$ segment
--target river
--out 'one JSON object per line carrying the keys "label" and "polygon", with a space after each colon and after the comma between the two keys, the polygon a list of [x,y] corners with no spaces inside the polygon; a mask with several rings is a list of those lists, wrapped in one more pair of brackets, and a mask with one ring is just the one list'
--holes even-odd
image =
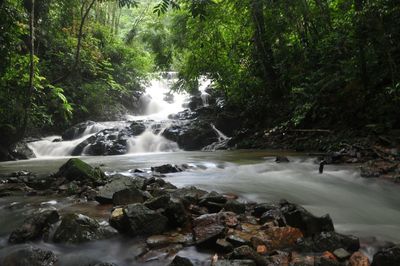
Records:
{"label": "river", "polygon": [[[200,188],[239,195],[240,200],[261,202],[285,199],[302,205],[317,215],[330,214],[338,232],[355,235],[361,238],[362,243],[387,241],[400,242],[400,199],[399,186],[382,180],[361,178],[356,165],[327,165],[323,174],[318,174],[318,164],[311,158],[303,154],[280,151],[239,150],[233,151],[203,151],[189,152],[180,150],[162,137],[147,130],[140,136],[135,138],[128,154],[115,156],[78,156],[83,160],[93,166],[100,166],[107,174],[120,173],[131,176],[134,169],[139,168],[149,171],[151,166],[156,166],[168,163],[175,164],[188,164],[192,167],[184,172],[167,175],[166,179],[179,187],[195,185]],[[0,247],[5,247],[0,251],[0,255],[12,248],[7,245],[7,238],[10,232],[22,223],[23,219],[38,207],[52,205],[63,211],[78,211],[106,222],[110,211],[100,207],[95,203],[79,203],[72,199],[59,198],[54,196],[44,198],[36,197],[0,198]],[[74,265],[73,260],[81,256],[114,261],[120,265],[141,265],[133,260],[139,248],[137,240],[113,239],[91,243],[77,247],[40,243],[36,244],[56,251],[61,257],[61,265]],[[54,143],[49,138],[33,145],[39,158],[29,160],[0,163],[0,176],[21,170],[27,170],[40,175],[47,175],[54,172],[71,157],[67,154],[78,141]],[[180,111],[184,96],[178,100],[178,105],[151,105],[153,111],[147,117],[141,116],[129,117],[129,120],[149,119],[158,120],[165,120],[168,114]],[[191,257],[197,257],[200,262],[209,255],[196,252],[192,249],[185,249],[183,253],[188,252]],[[290,163],[276,163],[274,159],[278,155],[288,156]],[[97,131],[85,133],[85,138]],[[108,122],[103,124],[97,130],[101,130]],[[163,101],[159,96],[156,101]],[[371,255],[373,251],[365,250]],[[127,122],[122,120],[119,125]]]}

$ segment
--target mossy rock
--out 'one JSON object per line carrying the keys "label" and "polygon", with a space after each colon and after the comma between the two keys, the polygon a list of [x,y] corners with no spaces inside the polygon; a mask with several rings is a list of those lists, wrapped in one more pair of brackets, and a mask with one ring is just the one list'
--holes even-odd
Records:
{"label": "mossy rock", "polygon": [[100,185],[104,183],[105,178],[105,174],[102,170],[98,168],[94,168],[81,160],[76,158],[73,158],[69,160],[61,167],[56,175],[58,177],[63,177],[70,181],[78,181],[86,184],[88,183],[92,183],[96,185]]}

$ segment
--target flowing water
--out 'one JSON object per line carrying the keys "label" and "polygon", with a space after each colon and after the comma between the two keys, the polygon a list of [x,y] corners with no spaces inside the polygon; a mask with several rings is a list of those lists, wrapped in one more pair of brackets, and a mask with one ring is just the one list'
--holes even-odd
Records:
{"label": "flowing water", "polygon": [[[178,164],[186,163],[193,167],[184,172],[167,175],[166,179],[179,187],[193,185],[207,190],[234,193],[240,196],[240,200],[261,202],[284,199],[301,204],[316,215],[330,214],[334,222],[337,231],[359,236],[363,243],[386,241],[400,242],[400,186],[380,180],[361,178],[357,166],[327,165],[323,174],[318,174],[318,165],[310,158],[302,154],[272,151],[241,151],[187,152],[179,150],[176,145],[147,129],[142,135],[133,138],[129,154],[118,156],[101,156],[97,157],[81,156],[80,158],[93,166],[99,166],[109,174],[116,173],[131,175],[134,169],[139,168],[150,171],[150,167],[167,163]],[[99,206],[94,203],[83,203],[70,199],[51,197],[19,197],[15,198],[0,198],[0,249],[0,255],[13,248],[6,245],[8,234],[22,222],[24,218],[39,207],[46,206],[54,206],[64,212],[76,211],[106,221],[109,215],[109,209]],[[50,137],[30,145],[39,158],[22,161],[0,163],[0,176],[23,169],[42,175],[46,175],[56,171],[69,157],[71,149],[83,139],[107,127],[124,126],[126,121],[100,123],[83,133],[80,139],[67,142],[52,142],[55,137]],[[56,251],[61,256],[60,265],[74,265],[73,259],[85,257],[95,258],[116,263],[120,265],[141,265],[133,259],[141,248],[138,241],[118,238],[90,243],[80,246],[67,246],[42,243],[36,244]],[[186,96],[174,95],[174,104],[164,102],[164,94],[169,85],[165,80],[153,81],[148,91],[153,102],[148,106],[147,115],[137,116],[129,116],[127,120],[139,120],[168,121],[168,115],[181,111]],[[186,249],[180,252],[204,262],[210,257],[208,253],[198,253],[192,249]],[[290,163],[275,163],[274,158],[278,155],[289,155]],[[221,131],[219,135],[222,141],[225,137]],[[371,254],[375,250],[366,250]],[[150,265],[158,265],[154,261]]]}

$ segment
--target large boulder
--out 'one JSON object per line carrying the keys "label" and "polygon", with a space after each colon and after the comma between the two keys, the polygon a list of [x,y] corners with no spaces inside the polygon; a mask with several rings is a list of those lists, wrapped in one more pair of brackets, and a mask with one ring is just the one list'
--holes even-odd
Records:
{"label": "large boulder", "polygon": [[286,201],[280,201],[280,209],[288,225],[294,227],[301,229],[306,236],[311,236],[316,235],[322,232],[330,232],[334,231],[333,222],[328,214],[324,216],[320,217],[315,216],[309,212],[304,208],[296,204],[293,204]]}
{"label": "large boulder", "polygon": [[84,215],[80,214],[72,213],[74,214],[68,214],[63,217],[60,225],[55,232],[53,241],[57,243],[62,243],[77,244],[85,242],[94,240],[98,240],[107,238],[111,236],[115,233],[111,228],[107,228],[101,225],[95,220]]}
{"label": "large boulder", "polygon": [[179,147],[186,150],[200,150],[204,147],[218,141],[218,137],[216,133],[211,126],[211,124],[206,121],[196,120],[197,121],[184,122],[177,124],[171,126],[163,131],[162,135],[166,138],[175,142],[178,143]]}
{"label": "large boulder", "polygon": [[134,237],[142,235],[147,235],[158,234],[163,232],[168,229],[168,218],[161,214],[157,212],[146,207],[142,204],[136,203],[138,204],[131,204],[124,208],[119,208],[114,210],[110,218],[110,224],[120,232],[128,235]]}
{"label": "large boulder", "polygon": [[100,185],[104,183],[105,175],[103,171],[98,168],[94,168],[89,165],[81,160],[77,158],[72,158],[67,161],[64,165],[60,167],[59,171],[54,175],[57,177],[61,177],[65,178],[69,181],[76,181],[82,184]]}
{"label": "large boulder", "polygon": [[57,262],[57,258],[55,254],[51,251],[33,247],[29,245],[27,246],[19,246],[11,250],[6,250],[5,256],[0,255],[0,265],[5,266],[52,266]]}
{"label": "large boulder", "polygon": [[111,181],[100,188],[98,193],[94,200],[98,201],[101,204],[113,204],[113,198],[115,193],[123,190],[130,189],[142,190],[144,186],[145,180],[144,178],[136,177],[131,177],[120,175],[115,175],[110,177]]}
{"label": "large boulder", "polygon": [[118,128],[113,128],[111,129],[105,129],[99,132],[80,143],[72,152],[73,156],[81,155],[84,151],[86,155],[91,155],[95,156],[102,155],[120,155],[128,153],[128,139],[133,136],[132,132],[127,128],[122,129]]}
{"label": "large boulder", "polygon": [[20,227],[12,232],[9,238],[9,242],[14,244],[17,243],[23,243],[29,241],[33,241],[38,240],[49,234],[51,226],[59,220],[59,213],[54,209],[48,209],[34,214],[30,217],[28,217]]}
{"label": "large boulder", "polygon": [[372,266],[396,266],[400,265],[400,245],[396,245],[396,246],[389,248],[384,249],[376,253],[373,257],[373,261],[371,265]]}
{"label": "large boulder", "polygon": [[137,136],[142,134],[146,130],[146,126],[143,122],[137,121],[135,121],[131,123],[130,128],[133,136]]}

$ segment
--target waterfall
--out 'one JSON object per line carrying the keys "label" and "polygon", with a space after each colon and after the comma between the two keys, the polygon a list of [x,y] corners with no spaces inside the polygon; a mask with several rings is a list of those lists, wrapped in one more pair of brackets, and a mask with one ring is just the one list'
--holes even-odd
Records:
{"label": "waterfall", "polygon": [[[174,72],[159,73],[156,78],[150,80],[145,92],[140,99],[141,105],[143,106],[142,115],[126,115],[125,121],[99,122],[88,125],[83,132],[74,134],[74,139],[69,141],[62,141],[61,136],[55,136],[47,137],[35,142],[29,143],[29,146],[38,158],[49,157],[71,156],[75,149],[80,146],[80,155],[85,155],[92,145],[86,140],[91,140],[93,136],[104,130],[109,129],[113,132],[126,131],[132,122],[137,121],[142,123],[146,123],[146,130],[139,135],[126,138],[126,153],[168,152],[180,150],[177,144],[164,138],[162,135],[163,130],[169,125],[169,115],[178,113],[184,110],[184,104],[188,97],[186,94],[181,94],[171,91],[172,86],[177,80],[177,74]],[[106,139],[104,141],[104,145],[113,140]],[[204,87],[205,89],[209,84]]]}
{"label": "waterfall", "polygon": [[204,107],[205,107],[209,106],[209,102],[210,94],[205,91],[208,89],[212,82],[211,81],[211,80],[204,76],[201,76],[199,82],[199,90],[201,94],[200,96]]}
{"label": "waterfall", "polygon": [[229,137],[228,137],[221,132],[221,131],[216,128],[214,124],[211,124],[212,129],[215,131],[218,136],[218,139],[219,141],[223,141],[229,139]]}

